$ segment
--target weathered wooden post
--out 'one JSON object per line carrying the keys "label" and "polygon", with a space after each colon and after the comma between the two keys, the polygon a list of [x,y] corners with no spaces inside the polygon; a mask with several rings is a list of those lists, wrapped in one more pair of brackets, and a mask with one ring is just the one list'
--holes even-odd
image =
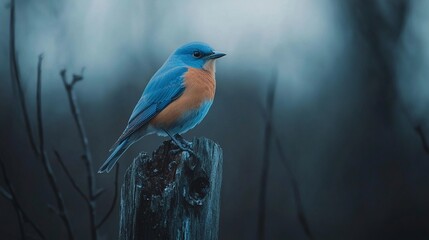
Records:
{"label": "weathered wooden post", "polygon": [[173,153],[177,148],[171,141],[167,141],[154,152],[151,157],[143,153],[138,156],[127,170],[121,192],[120,221],[120,240],[185,239],[208,240],[218,239],[218,234],[220,202],[220,194],[222,175],[222,150],[219,145],[205,138],[193,139],[193,150],[199,159],[195,159],[186,152]]}

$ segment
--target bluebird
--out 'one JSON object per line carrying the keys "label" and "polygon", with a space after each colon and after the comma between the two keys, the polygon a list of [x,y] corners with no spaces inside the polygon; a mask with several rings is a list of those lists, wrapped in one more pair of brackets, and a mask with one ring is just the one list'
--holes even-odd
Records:
{"label": "bluebird", "polygon": [[169,136],[180,149],[191,152],[190,145],[180,136],[201,122],[208,112],[212,104],[215,94],[216,83],[215,78],[215,60],[227,54],[216,51],[206,43],[197,42],[193,42],[182,46],[175,50],[157,72],[153,75],[142,94],[131,115],[127,125],[122,134],[110,150],[111,154],[98,171],[99,173],[108,172],[112,169],[122,155],[133,143],[150,134],[156,134],[160,136]]}

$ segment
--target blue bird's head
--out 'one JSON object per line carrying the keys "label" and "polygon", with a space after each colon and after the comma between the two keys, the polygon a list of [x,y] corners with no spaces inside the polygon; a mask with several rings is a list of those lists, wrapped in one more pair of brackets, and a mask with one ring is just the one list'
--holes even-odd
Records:
{"label": "blue bird's head", "polygon": [[191,42],[180,47],[173,53],[171,57],[176,61],[181,61],[186,65],[190,67],[201,69],[212,70],[214,71],[214,64],[215,60],[226,55],[225,53],[220,52],[216,51],[206,43],[198,42]]}

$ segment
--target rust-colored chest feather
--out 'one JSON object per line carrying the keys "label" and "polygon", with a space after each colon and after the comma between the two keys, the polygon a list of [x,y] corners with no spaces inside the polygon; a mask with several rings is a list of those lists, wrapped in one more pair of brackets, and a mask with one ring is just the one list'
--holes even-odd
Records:
{"label": "rust-colored chest feather", "polygon": [[185,75],[185,85],[186,89],[182,97],[189,98],[189,102],[192,106],[197,107],[203,102],[207,100],[211,100],[214,98],[216,85],[215,79],[214,72],[200,69],[190,68]]}
{"label": "rust-colored chest feather", "polygon": [[155,117],[151,122],[152,125],[159,127],[167,127],[175,122],[185,114],[190,111],[199,108],[201,104],[207,101],[212,101],[214,97],[216,85],[214,71],[193,68],[189,68],[188,72],[185,73],[184,77],[184,81],[185,89],[183,93],[180,97],[170,104]]}

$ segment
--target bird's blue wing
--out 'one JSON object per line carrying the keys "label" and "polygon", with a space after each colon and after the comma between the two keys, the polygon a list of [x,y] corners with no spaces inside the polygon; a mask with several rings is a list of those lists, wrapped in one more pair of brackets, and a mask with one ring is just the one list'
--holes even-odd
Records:
{"label": "bird's blue wing", "polygon": [[178,67],[164,73],[156,73],[148,84],[142,96],[135,107],[132,113],[126,128],[115,144],[112,147],[112,149],[139,129],[146,124],[161,111],[172,102],[176,99],[181,96],[185,88],[184,83],[184,73],[186,73],[187,69],[186,67]]}

